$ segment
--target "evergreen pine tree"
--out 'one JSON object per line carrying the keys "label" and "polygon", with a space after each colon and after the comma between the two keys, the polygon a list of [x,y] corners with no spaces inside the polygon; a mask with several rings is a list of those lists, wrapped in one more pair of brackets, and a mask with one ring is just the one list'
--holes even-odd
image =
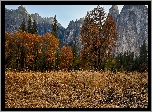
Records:
{"label": "evergreen pine tree", "polygon": [[29,14],[28,23],[28,33],[32,33],[32,23],[31,16]]}
{"label": "evergreen pine tree", "polygon": [[57,39],[58,37],[58,28],[57,24],[56,15],[55,15],[52,26],[52,33]]}
{"label": "evergreen pine tree", "polygon": [[75,38],[74,37],[74,41],[72,47],[73,58],[74,58],[73,62],[73,66],[71,67],[75,70],[78,70],[80,67],[80,58],[78,52],[77,42]]}
{"label": "evergreen pine tree", "polygon": [[74,62],[77,58],[77,50],[76,41],[75,38],[72,46],[72,50],[74,58]]}
{"label": "evergreen pine tree", "polygon": [[36,21],[34,20],[32,28],[32,33],[34,34],[38,34],[38,29],[37,28]]}
{"label": "evergreen pine tree", "polygon": [[148,63],[148,50],[146,48],[146,44],[144,39],[143,44],[140,48],[140,64],[144,63]]}
{"label": "evergreen pine tree", "polygon": [[139,60],[139,56],[135,56],[135,58],[133,62],[132,71],[139,70],[140,63],[139,62],[140,58]]}
{"label": "evergreen pine tree", "polygon": [[145,41],[144,39],[143,44],[140,48],[140,57],[139,55],[140,63],[140,72],[143,72],[148,69],[148,50],[147,50]]}
{"label": "evergreen pine tree", "polygon": [[[58,37],[58,28],[57,23],[56,16],[55,14],[52,26],[52,33],[57,39]],[[57,71],[59,68],[59,52],[60,52],[58,48],[56,52],[56,56],[55,67]],[[60,46],[60,45],[59,44],[59,46]]]}
{"label": "evergreen pine tree", "polygon": [[26,33],[26,28],[25,21],[25,17],[22,22],[20,27],[18,28],[24,32],[25,31]]}

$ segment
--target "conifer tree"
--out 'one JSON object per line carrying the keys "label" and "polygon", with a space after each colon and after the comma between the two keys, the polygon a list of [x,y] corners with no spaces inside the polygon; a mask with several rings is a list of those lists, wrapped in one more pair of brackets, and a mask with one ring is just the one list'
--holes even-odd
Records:
{"label": "conifer tree", "polygon": [[145,41],[144,39],[143,44],[140,48],[140,58],[139,56],[140,60],[140,72],[145,72],[143,71],[148,70],[148,50],[147,50]]}
{"label": "conifer tree", "polygon": [[74,41],[72,47],[73,59],[74,57],[73,62],[72,68],[75,70],[78,70],[80,67],[80,61],[78,51],[77,42],[75,38],[74,37]]}
{"label": "conifer tree", "polygon": [[145,41],[144,39],[143,44],[140,48],[140,63],[147,63],[148,61],[148,50],[147,50]]}
{"label": "conifer tree", "polygon": [[74,58],[74,62],[76,60],[78,55],[77,50],[76,39],[74,37],[74,41],[72,46],[72,50]]}
{"label": "conifer tree", "polygon": [[[56,17],[56,16],[55,14],[52,26],[52,33],[58,40],[58,29],[57,22],[58,24]],[[60,52],[58,48],[56,52],[56,56],[55,67],[57,71],[59,67],[59,52]],[[59,46],[60,46],[60,45],[59,44]]]}
{"label": "conifer tree", "polygon": [[34,34],[38,34],[38,29],[37,28],[36,21],[34,20],[32,28],[32,33]]}
{"label": "conifer tree", "polygon": [[28,33],[32,33],[32,23],[31,16],[29,14],[28,21]]}
{"label": "conifer tree", "polygon": [[24,32],[25,31],[26,33],[26,29],[25,18],[24,18],[22,22],[20,27],[18,28]]}
{"label": "conifer tree", "polygon": [[58,37],[58,28],[57,24],[56,15],[55,15],[52,26],[52,33],[57,39]]}

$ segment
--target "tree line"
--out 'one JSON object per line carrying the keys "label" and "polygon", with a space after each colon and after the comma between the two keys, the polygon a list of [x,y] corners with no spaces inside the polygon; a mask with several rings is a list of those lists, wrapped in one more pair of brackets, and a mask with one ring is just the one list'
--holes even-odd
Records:
{"label": "tree line", "polygon": [[112,57],[112,49],[116,46],[116,42],[118,35],[115,22],[113,18],[109,13],[106,17],[106,14],[103,7],[98,6],[91,11],[86,13],[88,14],[85,17],[84,22],[82,26],[80,35],[81,43],[82,44],[80,54],[78,51],[76,39],[71,47],[66,45],[60,48],[60,43],[58,37],[58,27],[57,25],[56,14],[52,25],[52,32],[47,33],[39,37],[35,19],[32,23],[31,17],[29,15],[27,27],[24,18],[18,31],[12,34],[6,31],[5,32],[5,68],[10,68],[18,70],[28,70],[26,69],[37,71],[54,70],[58,70],[62,69],[67,70],[79,70],[83,68],[84,70],[88,70],[92,69],[97,71],[102,69],[105,70],[132,71],[137,70],[144,71],[148,69],[148,51],[146,48],[145,40],[140,48],[140,56],[134,56],[134,53],[126,52],[124,54],[120,54],[116,57]]}
{"label": "tree line", "polygon": [[106,69],[111,71],[115,71],[115,70],[119,71],[124,72],[124,71],[129,72],[135,71],[142,72],[148,71],[148,50],[146,49],[146,45],[144,40],[142,47],[141,45],[140,50],[139,56],[135,56],[134,53],[135,52],[132,52],[128,51],[123,54],[124,53],[120,53],[117,57],[112,57],[114,56],[109,57],[103,61],[102,66],[101,64],[101,69],[105,70]]}

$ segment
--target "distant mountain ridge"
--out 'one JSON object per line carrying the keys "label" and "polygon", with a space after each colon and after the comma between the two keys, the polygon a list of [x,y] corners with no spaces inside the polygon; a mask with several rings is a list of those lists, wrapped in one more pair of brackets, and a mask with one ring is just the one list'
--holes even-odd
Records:
{"label": "distant mountain ridge", "polygon": [[[48,32],[51,32],[52,30],[52,26],[51,28],[53,21],[53,17],[47,18],[43,18],[37,13],[33,14],[29,14],[25,8],[26,7],[23,7],[22,5],[17,8],[19,9],[14,10],[10,10],[6,8],[5,9],[5,30],[10,31],[8,32],[13,32],[17,31],[20,26],[22,22],[23,18],[25,18],[26,24],[27,27],[28,16],[30,15],[33,22],[35,19],[37,23],[38,32],[38,35],[43,35]],[[62,42],[64,34],[65,28],[63,26],[62,27],[60,23],[58,23],[58,27],[59,37],[60,41]]]}
{"label": "distant mountain ridge", "polygon": [[[17,7],[19,8],[15,10],[10,10],[6,8],[5,9],[5,30],[13,33],[14,32],[18,30],[22,22],[23,18],[25,18],[26,24],[27,27],[28,16],[30,15],[32,20],[32,21],[36,20],[38,31],[38,35],[43,35],[47,32],[51,32],[52,30],[53,17],[44,17],[46,18],[41,17],[38,13],[32,14],[29,14],[25,8],[25,7],[21,5],[21,6]],[[71,21],[66,29],[59,23],[58,24],[58,30],[59,38],[61,45],[63,42],[65,45],[67,41],[68,43],[69,44],[72,38],[72,37],[74,33],[74,37],[79,35],[80,31],[80,26],[82,26],[83,19],[81,17],[80,20],[76,20],[76,22],[73,21],[74,20]],[[77,28],[79,29],[77,31],[76,29],[76,34],[75,32],[71,35],[70,31],[72,30],[70,29],[74,27],[74,28],[78,29]],[[78,25],[75,27],[75,22]],[[65,39],[68,38],[69,40]]]}
{"label": "distant mountain ridge", "polygon": [[[112,5],[112,6],[109,10],[109,12],[113,17],[116,22],[117,27],[118,31],[118,39],[116,42],[116,46],[113,50],[114,55],[117,55],[122,52],[123,53],[128,50],[128,51],[135,52],[135,56],[139,54],[139,48],[142,44],[142,43],[145,39],[148,46],[148,8],[144,5],[124,5],[120,13],[119,14],[118,6],[116,5]],[[25,8],[21,5],[15,10],[10,10],[6,8],[5,9],[5,29],[10,32],[12,32],[17,31],[24,17],[27,25],[28,15],[29,15],[31,16],[33,20],[36,20],[38,29],[38,33],[39,35],[43,35],[47,32],[51,32],[52,29],[53,17],[46,18],[42,18],[38,13],[32,14],[28,14],[28,13]],[[64,45],[72,45],[75,40],[77,43],[78,49],[80,53],[81,46],[81,42],[79,37],[84,18],[80,18],[79,20],[73,21],[73,20],[69,22],[68,28],[64,28],[59,22],[58,25],[59,39],[63,46]]]}

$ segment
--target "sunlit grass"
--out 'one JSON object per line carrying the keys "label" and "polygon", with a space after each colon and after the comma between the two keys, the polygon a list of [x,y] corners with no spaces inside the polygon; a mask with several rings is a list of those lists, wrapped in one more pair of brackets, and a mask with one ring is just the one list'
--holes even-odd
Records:
{"label": "sunlit grass", "polygon": [[136,72],[126,74],[122,73],[118,73],[114,74],[106,72],[95,72],[81,71],[65,72],[61,71],[51,72],[19,72],[5,71],[5,107],[8,108],[72,108],[76,107],[77,108],[128,108],[126,107],[135,108],[146,108],[148,105],[148,73],[146,72],[141,74]]}

